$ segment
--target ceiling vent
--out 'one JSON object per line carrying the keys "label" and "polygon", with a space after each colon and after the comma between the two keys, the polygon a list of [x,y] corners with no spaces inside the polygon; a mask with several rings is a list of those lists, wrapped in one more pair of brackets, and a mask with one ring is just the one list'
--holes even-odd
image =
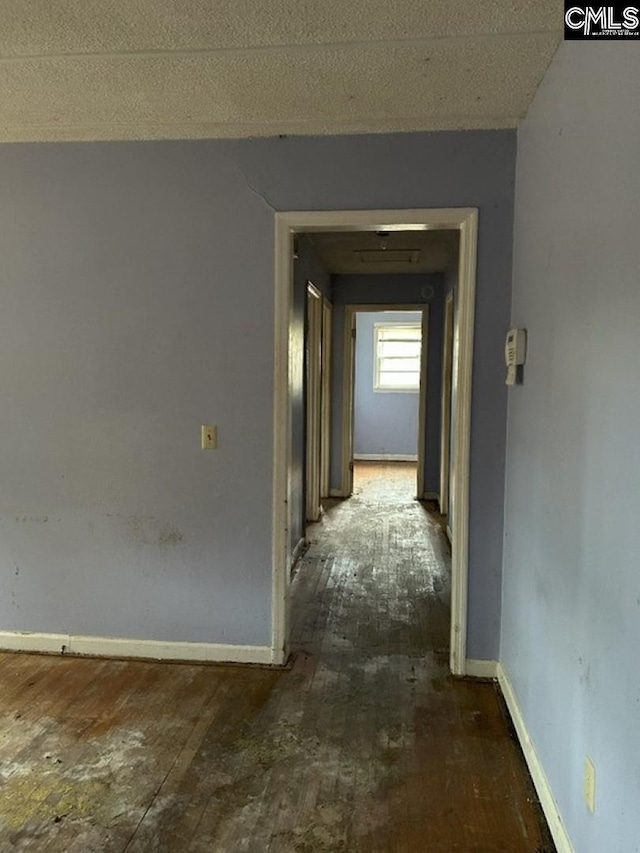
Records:
{"label": "ceiling vent", "polygon": [[360,262],[366,264],[377,263],[384,264],[393,263],[416,264],[420,256],[420,250],[384,250],[359,250],[354,253],[358,258]]}

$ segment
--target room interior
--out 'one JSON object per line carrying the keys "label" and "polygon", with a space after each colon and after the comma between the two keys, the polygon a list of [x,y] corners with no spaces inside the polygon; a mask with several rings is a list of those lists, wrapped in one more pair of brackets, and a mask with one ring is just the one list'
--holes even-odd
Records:
{"label": "room interior", "polygon": [[[465,747],[446,726],[436,754],[447,768],[458,753],[474,759],[459,791],[446,788],[447,805],[476,815],[457,849],[466,850],[484,829],[483,796],[508,753],[506,784],[533,803],[523,842],[583,853],[637,849],[640,769],[635,743],[639,694],[638,481],[637,421],[638,208],[639,61],[634,40],[563,41],[563,9],[554,2],[422,3],[315,4],[123,2],[4,2],[0,37],[0,423],[0,512],[2,743],[1,843],[56,850],[195,849],[397,849],[390,828],[400,811],[433,835],[433,849],[456,849],[433,814],[421,810],[422,792],[435,788],[422,742],[409,763],[414,710],[476,725]],[[276,216],[292,212],[475,209],[478,227],[468,490],[468,604],[465,659],[455,675],[432,648],[416,666],[413,650],[393,672],[362,657],[349,671],[368,697],[401,696],[397,711],[382,707],[380,729],[329,684],[341,644],[329,645],[323,670],[317,646],[300,647],[288,670],[273,654],[273,541],[276,410]],[[351,777],[347,739],[333,744],[328,733],[349,718],[364,751],[384,729],[384,749],[406,761],[406,785],[393,787],[373,752],[365,775]],[[294,758],[314,767],[310,729],[328,698],[334,697],[320,754],[339,796],[309,771],[303,791],[286,787]],[[349,301],[378,300],[341,240],[311,238],[319,256],[328,251],[352,283]],[[527,330],[526,358],[514,386],[505,385],[505,334],[514,327]],[[414,270],[423,282],[448,275],[451,245],[428,232],[434,267]],[[330,582],[326,625],[351,631]],[[310,685],[319,671],[317,700],[303,706],[282,684]],[[301,365],[304,319],[295,306],[291,353]],[[332,283],[313,258],[299,272],[321,288]],[[300,584],[310,623],[294,626],[301,638],[322,608]],[[308,552],[320,583],[328,556],[321,541]],[[361,791],[366,804],[347,827],[348,791]],[[517,739],[497,747],[490,736],[513,725]],[[337,488],[341,459],[331,453],[331,485]],[[278,822],[265,800],[288,803]],[[370,801],[365,794],[370,777],[381,782]],[[203,449],[203,427],[216,432]]]}

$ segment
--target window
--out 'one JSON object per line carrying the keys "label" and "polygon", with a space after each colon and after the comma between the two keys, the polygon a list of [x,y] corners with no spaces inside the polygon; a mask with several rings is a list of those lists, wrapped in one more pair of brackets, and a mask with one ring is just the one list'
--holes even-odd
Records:
{"label": "window", "polygon": [[421,342],[422,332],[420,323],[375,324],[374,331],[374,389],[378,391],[418,391],[420,386]]}

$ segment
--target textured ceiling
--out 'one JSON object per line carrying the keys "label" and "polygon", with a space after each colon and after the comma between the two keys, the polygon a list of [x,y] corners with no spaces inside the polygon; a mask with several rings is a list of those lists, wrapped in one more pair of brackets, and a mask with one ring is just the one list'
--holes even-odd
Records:
{"label": "textured ceiling", "polygon": [[562,5],[555,0],[487,0],[479,4],[463,0],[375,0],[0,0],[0,141],[226,137],[269,135],[514,127],[525,111],[561,37]]}
{"label": "textured ceiling", "polygon": [[[324,266],[330,273],[343,274],[434,273],[445,271],[458,248],[458,231],[399,231],[386,234],[378,232],[321,232],[307,235]],[[397,260],[402,255],[412,256],[404,260]]]}

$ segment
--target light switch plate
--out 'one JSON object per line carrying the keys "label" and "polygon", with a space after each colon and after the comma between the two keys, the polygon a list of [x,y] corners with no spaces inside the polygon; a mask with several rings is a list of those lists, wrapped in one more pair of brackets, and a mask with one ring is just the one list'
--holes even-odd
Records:
{"label": "light switch plate", "polygon": [[202,425],[201,430],[201,449],[217,449],[217,425]]}

